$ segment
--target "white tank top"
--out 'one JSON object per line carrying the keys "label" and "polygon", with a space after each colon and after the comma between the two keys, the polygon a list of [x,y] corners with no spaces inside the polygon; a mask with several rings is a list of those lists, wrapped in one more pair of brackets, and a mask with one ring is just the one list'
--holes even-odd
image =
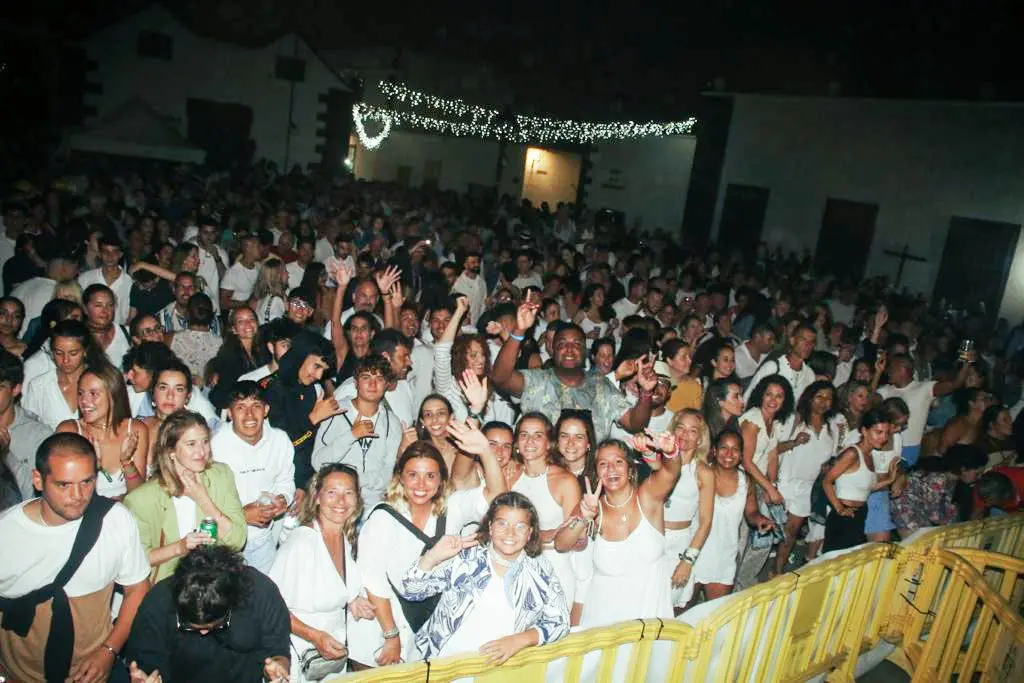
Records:
{"label": "white tank top", "polygon": [[[127,483],[122,469],[118,467],[117,471],[112,473],[108,472],[101,467],[96,482],[96,494],[110,498],[124,496],[127,492]],[[83,430],[80,418],[75,420],[77,433],[81,436],[87,438]],[[129,420],[128,434],[131,434],[133,420]]]}
{"label": "white tank top", "polygon": [[697,513],[699,505],[699,490],[696,476],[697,460],[694,456],[690,463],[682,467],[679,479],[665,503],[664,522],[688,522],[693,520]]}
{"label": "white tank top", "polygon": [[565,516],[561,506],[553,499],[548,481],[547,469],[543,474],[533,477],[528,476],[524,470],[511,489],[527,497],[537,509],[541,530],[551,530],[559,528],[563,523]]}
{"label": "white tank top", "polygon": [[858,468],[852,471],[848,470],[835,479],[834,485],[836,497],[842,500],[857,501],[862,502],[866,501],[877,479],[877,475],[867,465],[859,445],[855,445],[854,448],[858,456]]}

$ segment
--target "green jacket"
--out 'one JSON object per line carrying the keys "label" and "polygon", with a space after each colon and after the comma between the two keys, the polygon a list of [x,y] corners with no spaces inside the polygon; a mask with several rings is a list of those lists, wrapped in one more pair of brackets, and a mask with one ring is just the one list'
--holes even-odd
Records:
{"label": "green jacket", "polygon": [[[160,487],[159,481],[151,479],[131,492],[124,498],[123,503],[133,514],[137,521],[141,540],[147,553],[154,549],[180,540],[177,517],[171,497]],[[247,541],[247,526],[231,468],[222,463],[214,463],[199,475],[216,506],[232,521],[230,533],[218,533],[218,542],[236,550],[241,550]],[[172,574],[178,563],[178,557],[160,565],[153,580],[159,581]],[[202,520],[203,514],[197,505],[196,526]]]}

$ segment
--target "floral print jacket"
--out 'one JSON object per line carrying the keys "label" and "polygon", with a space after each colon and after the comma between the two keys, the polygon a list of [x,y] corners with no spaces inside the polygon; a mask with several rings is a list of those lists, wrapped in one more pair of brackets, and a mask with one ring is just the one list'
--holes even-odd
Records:
{"label": "floral print jacket", "polygon": [[[416,644],[427,660],[436,656],[474,608],[476,601],[492,578],[487,546],[466,549],[426,573],[418,567],[418,561],[408,570],[397,588],[406,599],[417,601],[442,593],[441,598],[432,616],[416,635]],[[515,628],[518,633],[534,627],[538,632],[540,646],[557,640],[569,633],[569,616],[562,588],[549,561],[542,556],[528,557],[524,552],[508,569],[503,577],[505,592],[515,614]]]}

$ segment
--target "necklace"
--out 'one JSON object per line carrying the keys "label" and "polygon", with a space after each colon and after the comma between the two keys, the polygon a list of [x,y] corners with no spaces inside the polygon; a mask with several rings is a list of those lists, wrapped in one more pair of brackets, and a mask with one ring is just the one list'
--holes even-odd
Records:
{"label": "necklace", "polygon": [[[615,504],[611,502],[606,494],[602,497],[602,501],[609,507],[615,510],[620,510],[629,504],[637,491],[631,487],[631,493],[625,501],[619,504]],[[620,515],[621,522],[626,522],[628,519],[628,514],[624,510]]]}
{"label": "necklace", "polygon": [[43,512],[42,504],[41,502],[39,509],[39,520],[41,524],[45,527],[49,528],[51,526],[45,520]]}
{"label": "necklace", "polygon": [[490,558],[496,565],[507,568],[512,566],[514,563],[514,561],[505,559],[501,557],[496,553],[492,547],[489,551]]}

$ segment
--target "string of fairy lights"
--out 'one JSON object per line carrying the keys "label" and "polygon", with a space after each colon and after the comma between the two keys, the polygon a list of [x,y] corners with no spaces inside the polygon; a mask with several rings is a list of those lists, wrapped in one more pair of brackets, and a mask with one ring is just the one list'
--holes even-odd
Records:
{"label": "string of fairy lights", "polygon": [[[371,150],[378,148],[394,128],[412,129],[441,135],[484,138],[516,143],[544,144],[563,143],[584,144],[603,141],[614,141],[691,134],[697,123],[695,117],[673,122],[592,122],[504,113],[496,109],[471,104],[459,99],[444,98],[410,88],[400,83],[382,81],[378,87],[391,106],[376,106],[364,102],[353,105],[352,113],[357,135],[362,145]],[[366,131],[366,122],[374,122],[381,128],[375,136]]]}

